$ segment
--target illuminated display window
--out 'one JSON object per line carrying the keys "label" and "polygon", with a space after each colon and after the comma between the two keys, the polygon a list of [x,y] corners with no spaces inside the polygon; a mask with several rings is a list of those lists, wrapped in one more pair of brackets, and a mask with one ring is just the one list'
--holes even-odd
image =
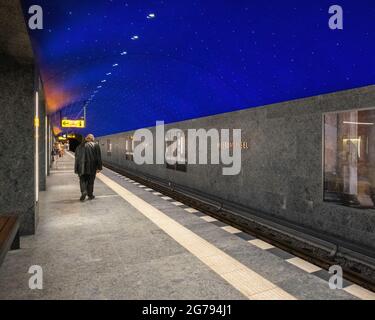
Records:
{"label": "illuminated display window", "polygon": [[125,159],[129,161],[134,161],[134,142],[133,137],[126,137],[125,144]]}
{"label": "illuminated display window", "polygon": [[166,166],[168,169],[175,170],[183,172],[187,172],[187,154],[186,133],[178,131],[174,133],[173,132],[169,132],[166,137]]}
{"label": "illuminated display window", "polygon": [[375,208],[375,109],[325,114],[324,119],[324,200],[343,205],[365,209],[371,208]]}
{"label": "illuminated display window", "polygon": [[112,145],[111,140],[107,140],[107,155],[110,156],[111,156],[112,152]]}

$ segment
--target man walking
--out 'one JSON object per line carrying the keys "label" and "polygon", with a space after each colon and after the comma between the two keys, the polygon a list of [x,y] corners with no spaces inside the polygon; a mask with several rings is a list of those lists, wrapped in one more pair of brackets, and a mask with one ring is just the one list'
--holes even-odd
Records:
{"label": "man walking", "polygon": [[95,139],[93,135],[89,134],[85,139],[83,143],[76,149],[75,156],[75,173],[79,175],[80,180],[81,196],[80,201],[85,201],[87,195],[90,201],[96,197],[93,194],[95,178],[97,173],[99,173],[102,169],[101,151],[99,145],[95,143]]}

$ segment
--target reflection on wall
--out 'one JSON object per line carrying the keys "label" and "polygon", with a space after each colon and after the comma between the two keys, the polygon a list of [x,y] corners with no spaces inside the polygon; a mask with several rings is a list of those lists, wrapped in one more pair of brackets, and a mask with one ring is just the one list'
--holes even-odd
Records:
{"label": "reflection on wall", "polygon": [[374,145],[375,139],[375,110],[364,110],[362,111],[354,111],[329,114],[325,115],[325,149],[324,182],[324,196],[325,200],[339,203],[344,205],[353,206],[361,208],[375,208],[375,149]]}

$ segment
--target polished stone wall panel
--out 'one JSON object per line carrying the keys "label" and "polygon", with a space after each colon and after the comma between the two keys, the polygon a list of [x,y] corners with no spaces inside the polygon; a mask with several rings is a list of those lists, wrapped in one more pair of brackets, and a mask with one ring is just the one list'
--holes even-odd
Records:
{"label": "polished stone wall panel", "polygon": [[42,85],[39,81],[39,86],[38,90],[39,94],[39,118],[40,122],[39,133],[39,191],[46,191],[46,162],[45,153],[47,152],[45,142],[45,138],[46,130],[45,126],[46,122],[45,99]]}
{"label": "polished stone wall panel", "polygon": [[21,214],[21,231],[22,235],[29,234],[35,233],[36,208],[35,204],[34,155],[34,71],[34,65],[25,64],[21,64],[16,60],[3,54],[0,58],[0,107],[1,111],[0,122],[0,214]]}
{"label": "polished stone wall panel", "polygon": [[[174,128],[186,129],[235,128],[242,128],[243,141],[249,142],[250,149],[243,151],[242,172],[237,176],[222,176],[221,166],[205,165],[189,165],[186,173],[166,169],[164,165],[152,165],[138,166],[124,159],[124,137],[132,132],[100,138],[105,142],[108,137],[113,141],[113,151],[111,159],[103,152],[104,160],[116,165],[168,180],[217,197],[266,213],[270,216],[279,218],[327,235],[343,239],[352,243],[375,249],[375,210],[361,210],[323,202],[323,176],[322,172],[323,152],[323,113],[375,107],[375,86],[367,87],[276,104],[167,125],[165,129]],[[154,133],[156,128],[150,128]]]}

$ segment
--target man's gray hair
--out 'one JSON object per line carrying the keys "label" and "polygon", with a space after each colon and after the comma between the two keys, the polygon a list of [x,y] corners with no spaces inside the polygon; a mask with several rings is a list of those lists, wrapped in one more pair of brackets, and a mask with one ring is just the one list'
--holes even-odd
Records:
{"label": "man's gray hair", "polygon": [[88,134],[85,139],[87,141],[93,141],[91,142],[95,141],[95,138],[93,134]]}

